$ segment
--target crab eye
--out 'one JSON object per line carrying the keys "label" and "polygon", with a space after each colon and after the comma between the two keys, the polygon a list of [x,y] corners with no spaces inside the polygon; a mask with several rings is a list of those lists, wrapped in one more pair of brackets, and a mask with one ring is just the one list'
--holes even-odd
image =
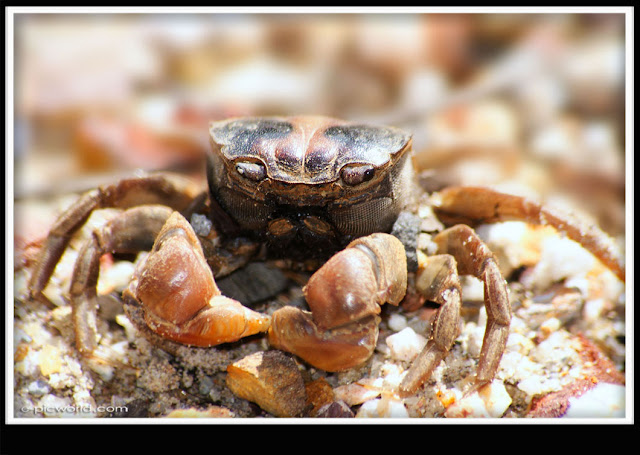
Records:
{"label": "crab eye", "polygon": [[266,171],[265,166],[261,163],[253,162],[249,162],[245,161],[236,163],[235,168],[238,173],[239,174],[248,179],[253,181],[258,182],[262,180],[266,177]]}
{"label": "crab eye", "polygon": [[341,178],[347,185],[354,186],[370,180],[373,178],[375,171],[374,167],[369,164],[357,164],[353,165],[348,165],[342,168],[341,173]]}

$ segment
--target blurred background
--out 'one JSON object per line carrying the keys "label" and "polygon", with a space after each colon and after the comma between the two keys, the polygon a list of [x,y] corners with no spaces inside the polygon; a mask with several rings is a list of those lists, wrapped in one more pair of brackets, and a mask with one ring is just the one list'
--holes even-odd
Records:
{"label": "blurred background", "polygon": [[171,169],[198,176],[208,144],[207,124],[211,121],[239,115],[319,114],[395,125],[413,131],[415,158],[424,188],[435,189],[452,184],[490,185],[538,198],[564,198],[592,215],[612,235],[624,234],[625,158],[625,15],[621,13],[547,14],[403,14],[390,12],[382,14],[185,14],[167,13],[131,14],[15,14],[14,19],[14,145],[15,199],[48,198],[58,194],[85,190],[138,169]]}

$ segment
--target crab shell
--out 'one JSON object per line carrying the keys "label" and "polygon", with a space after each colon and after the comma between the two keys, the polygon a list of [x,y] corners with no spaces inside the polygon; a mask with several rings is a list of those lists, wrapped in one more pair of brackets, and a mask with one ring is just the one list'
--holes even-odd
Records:
{"label": "crab shell", "polygon": [[265,232],[270,230],[277,236],[299,222],[318,235],[329,234],[339,237],[348,236],[356,237],[376,232],[388,232],[399,213],[412,201],[413,169],[410,162],[411,136],[396,128],[358,124],[321,116],[267,117],[232,119],[211,124],[210,131],[212,150],[208,157],[208,177],[211,195],[242,230]]}

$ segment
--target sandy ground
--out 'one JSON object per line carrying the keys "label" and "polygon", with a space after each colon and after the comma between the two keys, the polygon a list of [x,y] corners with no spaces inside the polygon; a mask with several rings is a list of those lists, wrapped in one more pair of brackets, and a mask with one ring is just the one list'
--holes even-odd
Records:
{"label": "sandy ground", "polygon": [[[372,358],[359,368],[341,373],[328,373],[314,369],[292,356],[306,385],[309,403],[303,416],[314,417],[314,385],[322,384],[331,397],[326,402],[339,402],[345,409],[341,417],[438,418],[468,417],[487,418],[564,417],[625,417],[625,286],[577,244],[551,231],[512,222],[480,227],[478,232],[505,263],[520,264],[528,254],[536,258],[530,265],[518,265],[507,274],[513,317],[507,348],[494,382],[479,393],[464,395],[471,386],[487,316],[482,304],[482,284],[475,278],[463,277],[464,306],[461,332],[445,361],[437,368],[432,377],[415,395],[401,399],[396,392],[402,376],[428,338],[433,305],[411,311],[386,305],[383,309],[378,346]],[[216,348],[204,349],[183,347],[174,356],[158,348],[139,335],[122,310],[117,293],[125,287],[134,265],[129,261],[108,257],[103,260],[99,290],[102,294],[99,324],[99,347],[93,359],[82,358],[75,349],[70,307],[65,299],[70,274],[77,250],[92,228],[100,225],[109,215],[109,210],[95,214],[74,240],[56,270],[46,293],[54,308],[23,298],[34,248],[20,249],[16,258],[13,341],[14,363],[14,390],[13,413],[16,418],[118,418],[174,416],[231,418],[272,417],[256,404],[235,396],[226,385],[227,366],[250,354],[269,349],[266,337],[258,336]],[[17,204],[16,213],[42,220],[43,224],[75,198],[66,197],[45,203],[36,201]],[[275,297],[254,307],[268,314],[285,304],[304,305],[299,285],[290,285]]]}

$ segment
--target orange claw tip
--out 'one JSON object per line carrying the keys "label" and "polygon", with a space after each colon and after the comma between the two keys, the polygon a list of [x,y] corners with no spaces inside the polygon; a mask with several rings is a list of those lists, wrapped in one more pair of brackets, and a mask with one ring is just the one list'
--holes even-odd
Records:
{"label": "orange claw tip", "polygon": [[209,302],[209,306],[200,311],[196,316],[186,323],[179,326],[159,320],[148,312],[146,314],[147,325],[155,332],[164,337],[180,343],[192,346],[207,347],[237,341],[245,337],[267,331],[271,323],[270,317],[254,311],[244,306],[237,301],[220,295],[212,298]]}

